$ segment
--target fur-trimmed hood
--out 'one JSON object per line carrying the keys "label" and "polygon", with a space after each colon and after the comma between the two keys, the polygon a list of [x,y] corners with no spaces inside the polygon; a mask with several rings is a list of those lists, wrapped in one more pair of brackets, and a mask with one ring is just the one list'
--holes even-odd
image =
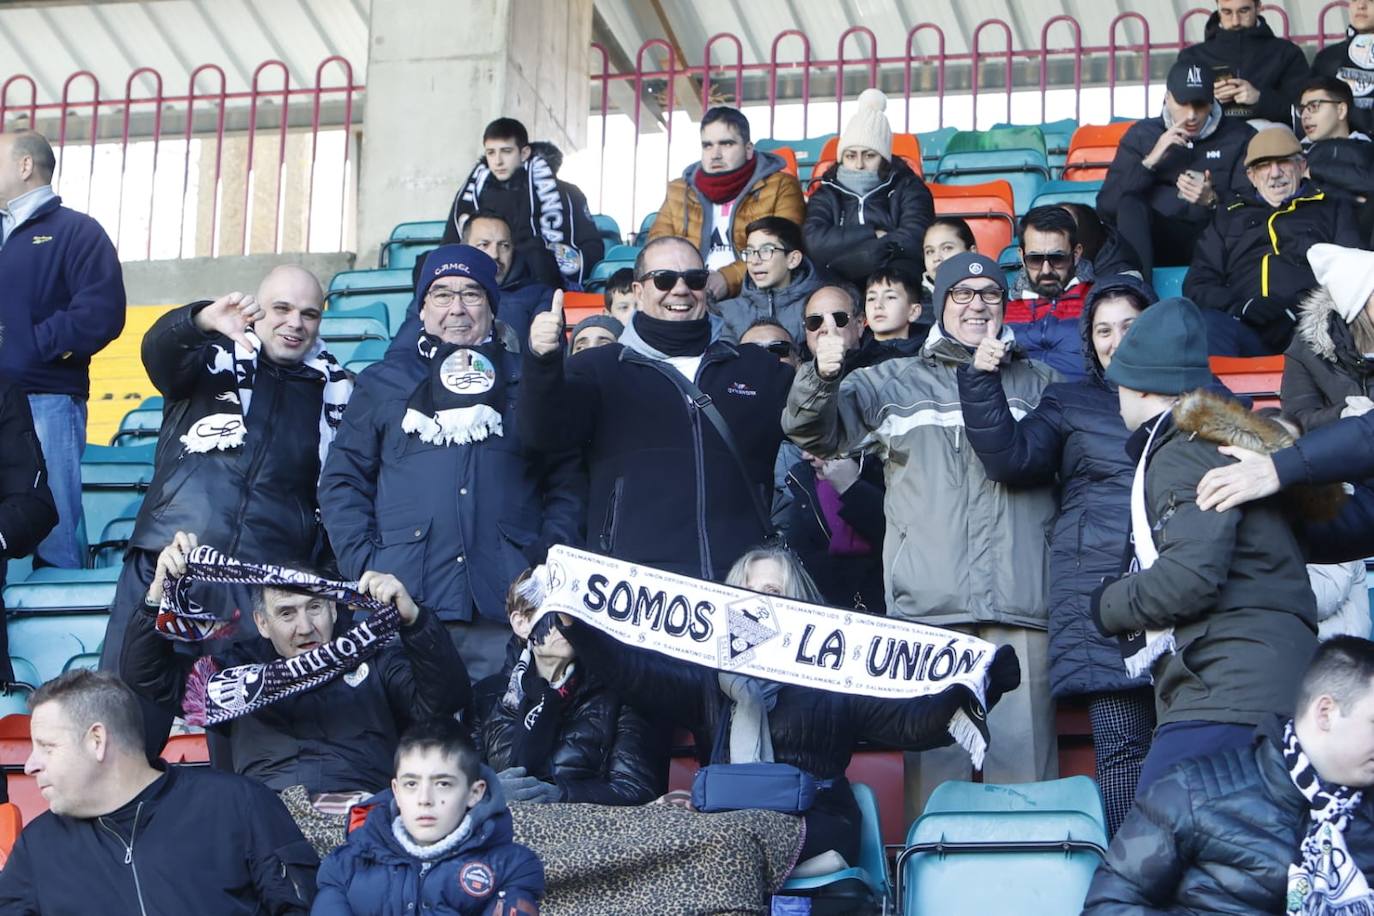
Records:
{"label": "fur-trimmed hood", "polygon": [[1329,362],[1337,361],[1337,342],[1332,332],[1332,317],[1339,319],[1334,299],[1326,287],[1317,287],[1303,299],[1296,334],[1303,339],[1315,355]]}

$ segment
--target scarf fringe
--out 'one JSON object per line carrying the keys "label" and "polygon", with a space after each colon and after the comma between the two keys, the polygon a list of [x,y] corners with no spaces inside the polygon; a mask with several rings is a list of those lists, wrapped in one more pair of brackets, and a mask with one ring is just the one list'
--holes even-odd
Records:
{"label": "scarf fringe", "polygon": [[207,718],[207,693],[209,680],[218,672],[218,668],[211,656],[202,656],[194,664],[186,682],[183,694],[182,707],[183,717],[189,725],[205,727]]}
{"label": "scarf fringe", "polygon": [[532,569],[526,580],[517,586],[516,593],[523,601],[527,602],[537,609],[542,607],[549,593],[550,579],[547,565],[542,564]]}
{"label": "scarf fringe", "polygon": [[963,709],[958,709],[951,719],[947,729],[956,742],[969,753],[974,769],[981,771],[983,766],[988,743],[981,732]]}
{"label": "scarf fringe", "polygon": [[1176,642],[1172,629],[1163,631],[1147,631],[1145,647],[1123,660],[1126,670],[1131,677],[1136,678],[1149,674],[1155,663],[1166,654],[1171,654],[1176,651]]}
{"label": "scarf fringe", "polygon": [[409,434],[417,434],[421,441],[431,444],[440,445],[468,444],[484,440],[492,435],[503,436],[503,425],[501,415],[488,405],[481,404],[473,406],[440,410],[432,418],[409,407],[402,421],[402,430]]}

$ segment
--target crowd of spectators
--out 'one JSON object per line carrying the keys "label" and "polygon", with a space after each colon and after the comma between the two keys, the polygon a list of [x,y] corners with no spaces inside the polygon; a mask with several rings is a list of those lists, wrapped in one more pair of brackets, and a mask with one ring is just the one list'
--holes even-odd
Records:
{"label": "crowd of spectators", "polygon": [[[29,765],[52,812],[26,829],[0,876],[0,909],[31,914],[78,911],[80,894],[107,885],[111,912],[376,912],[537,913],[547,865],[516,841],[510,804],[636,806],[666,800],[673,732],[692,734],[699,763],[787,763],[822,781],[795,852],[803,873],[857,861],[860,813],[844,773],[860,741],[904,750],[911,811],[942,781],[972,778],[970,759],[945,730],[964,694],[882,701],[742,677],[672,659],[538,608],[531,571],[559,543],[684,576],[974,636],[1000,647],[987,684],[984,781],[1023,783],[1057,777],[1056,701],[1085,702],[1113,847],[1088,896],[1087,912],[1360,912],[1374,908],[1371,706],[1374,660],[1362,559],[1374,553],[1374,122],[1374,0],[1351,0],[1349,38],[1308,59],[1266,25],[1254,0],[1218,0],[1204,38],[1170,68],[1162,111],[1126,131],[1096,204],[1032,207],[1017,224],[1018,267],[1006,272],[962,219],[936,216],[930,188],[894,148],[883,92],[866,89],[808,197],[779,156],[756,148],[740,111],[714,106],[700,122],[701,157],[672,182],[634,265],[605,283],[604,312],[567,327],[563,291],[581,289],[605,250],[581,191],[557,177],[562,153],[505,116],[486,126],[480,159],[455,196],[442,244],[415,265],[413,303],[383,359],[354,376],[319,337],[325,297],[316,277],[294,265],[164,314],[143,338],[142,362],[165,403],[153,477],[124,558],[98,672],[71,671],[34,693]],[[1,429],[0,549],[48,565],[78,566],[79,468],[90,357],[121,331],[125,300],[115,251],[93,220],[63,208],[50,187],[53,151],[38,133],[0,136]],[[1213,376],[1208,357],[1286,354],[1279,410],[1254,411]],[[212,770],[169,767],[157,758],[177,715],[238,705],[232,717],[206,720]],[[199,544],[265,572],[264,584],[184,582]],[[317,678],[329,646],[386,618],[398,639]],[[1161,267],[1185,267],[1184,296],[1159,299],[1152,282]]]}

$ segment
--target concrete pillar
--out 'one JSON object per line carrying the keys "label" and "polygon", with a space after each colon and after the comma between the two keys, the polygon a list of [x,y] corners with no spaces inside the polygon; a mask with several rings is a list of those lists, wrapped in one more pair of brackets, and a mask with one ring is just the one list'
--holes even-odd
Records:
{"label": "concrete pillar", "polygon": [[589,108],[589,69],[593,0],[372,0],[366,104],[358,201],[358,263],[375,263],[378,249],[396,223],[411,220],[440,219],[481,152],[481,131],[487,122],[503,115],[517,118],[527,125],[532,139],[550,139],[569,152],[584,142]]}

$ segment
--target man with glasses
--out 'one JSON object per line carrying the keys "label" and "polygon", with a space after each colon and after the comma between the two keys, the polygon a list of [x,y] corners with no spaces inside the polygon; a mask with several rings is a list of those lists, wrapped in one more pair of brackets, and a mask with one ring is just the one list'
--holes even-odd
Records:
{"label": "man with glasses", "polygon": [[1331,193],[1354,201],[1359,217],[1361,239],[1368,240],[1374,227],[1374,207],[1368,198],[1374,189],[1374,145],[1366,134],[1351,129],[1351,118],[1356,109],[1350,86],[1334,76],[1313,76],[1303,88],[1299,108],[1304,135],[1302,140],[1310,177],[1317,186]]}
{"label": "man with glasses", "polygon": [[1349,113],[1351,128],[1366,133],[1374,133],[1374,0],[1349,0],[1347,7],[1349,22],[1345,41],[1328,45],[1317,53],[1311,69],[1312,77],[1333,77],[1348,85],[1352,98]]}
{"label": "man with glasses", "polygon": [[1005,316],[1007,324],[1029,357],[1046,363],[1069,379],[1082,379],[1086,373],[1079,319],[1092,282],[1078,275],[1083,249],[1078,240],[1077,223],[1072,215],[1057,205],[1032,208],[1020,223],[1020,257],[1023,268]]}
{"label": "man with glasses", "polygon": [[[1053,706],[1047,681],[1046,530],[1056,511],[1053,487],[1016,489],[990,481],[969,451],[963,428],[957,374],[997,368],[1012,411],[1026,413],[1036,406],[1045,387],[1059,377],[1051,368],[1027,359],[1004,322],[1007,283],[997,263],[978,253],[961,253],[942,262],[935,276],[936,323],[919,354],[844,373],[845,340],[838,334],[821,335],[815,343],[815,359],[800,368],[783,417],[783,428],[795,444],[824,459],[863,449],[884,459],[887,481],[883,561],[888,615],[971,632],[993,642],[1013,644],[1022,663],[1023,689],[1004,698],[988,719],[993,736],[983,771],[987,782],[1015,782],[1053,778],[1058,771]],[[908,795],[918,812],[929,792],[943,780],[969,777],[969,758],[958,749],[927,752],[908,759]]]}
{"label": "man with glasses", "polygon": [[561,300],[551,312],[535,315],[524,361],[525,400],[520,408],[520,436],[531,447],[548,451],[583,449],[590,478],[586,547],[621,559],[709,579],[723,579],[736,559],[772,533],[767,504],[781,435],[779,420],[794,371],[762,348],[712,340],[706,308],[708,273],[696,245],[675,236],[652,240],[639,254],[635,267],[638,308],[618,342],[584,352],[565,363],[562,357],[564,326]]}
{"label": "man with glasses", "polygon": [[382,362],[365,369],[319,484],[321,511],[343,575],[356,578],[367,569],[394,575],[446,624],[474,680],[496,673],[503,666],[509,633],[504,597],[509,584],[553,543],[577,543],[583,521],[585,478],[573,454],[536,455],[525,449],[518,433],[517,408],[524,409],[518,343],[495,317],[503,305],[496,262],[475,247],[446,245],[426,256],[416,291],[423,331],[409,349],[392,349]]}
{"label": "man with glasses", "polygon": [[1260,12],[1261,0],[1216,0],[1216,10],[1206,22],[1203,42],[1184,48],[1179,55],[1178,64],[1201,68],[1214,85],[1217,98],[1228,118],[1262,119],[1287,125],[1291,119],[1291,107],[1297,96],[1297,87],[1308,74],[1307,59],[1302,50],[1289,40],[1276,36]]}
{"label": "man with glasses", "polygon": [[723,323],[720,336],[729,341],[739,341],[745,329],[757,320],[766,319],[778,322],[790,333],[795,344],[800,345],[804,340],[801,317],[804,303],[821,282],[818,272],[804,251],[802,232],[797,224],[788,219],[769,216],[748,224],[746,246],[740,253],[747,269],[740,295],[719,305]]}
{"label": "man with glasses", "polygon": [[1212,355],[1256,356],[1282,353],[1290,342],[1303,296],[1318,285],[1305,255],[1313,244],[1324,242],[1359,248],[1359,231],[1351,202],[1334,198],[1307,179],[1306,163],[1295,135],[1287,128],[1273,127],[1254,135],[1247,148],[1244,165],[1253,189],[1220,206],[1211,224],[1198,241],[1183,293],[1203,309]]}

